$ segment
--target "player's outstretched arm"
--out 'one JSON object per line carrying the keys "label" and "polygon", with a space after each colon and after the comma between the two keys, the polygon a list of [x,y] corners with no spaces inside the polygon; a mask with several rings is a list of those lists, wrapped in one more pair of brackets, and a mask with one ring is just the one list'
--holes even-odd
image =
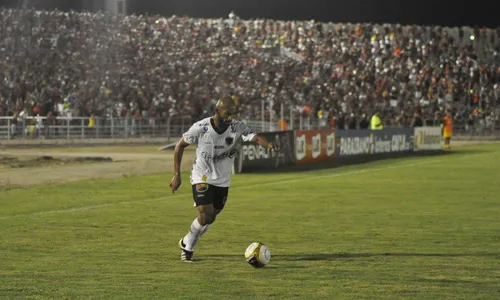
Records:
{"label": "player's outstretched arm", "polygon": [[181,184],[181,164],[184,151],[184,150],[189,144],[185,142],[184,138],[182,137],[176,145],[174,153],[174,176],[171,181],[170,186],[173,194],[180,186]]}
{"label": "player's outstretched arm", "polygon": [[253,137],[251,141],[256,143],[261,146],[269,150],[277,151],[278,150],[275,145],[270,142],[264,137],[257,135]]}

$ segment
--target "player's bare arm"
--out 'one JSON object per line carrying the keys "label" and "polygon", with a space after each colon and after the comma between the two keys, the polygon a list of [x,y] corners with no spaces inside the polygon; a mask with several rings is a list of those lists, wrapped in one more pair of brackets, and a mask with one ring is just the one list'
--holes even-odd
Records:
{"label": "player's bare arm", "polygon": [[184,150],[189,144],[185,142],[184,138],[182,137],[176,145],[174,153],[174,175],[170,183],[170,186],[173,194],[180,186],[181,184],[181,166]]}
{"label": "player's bare arm", "polygon": [[275,145],[271,143],[265,138],[261,136],[256,135],[251,141],[256,143],[261,146],[269,150],[272,150],[276,151],[277,150]]}

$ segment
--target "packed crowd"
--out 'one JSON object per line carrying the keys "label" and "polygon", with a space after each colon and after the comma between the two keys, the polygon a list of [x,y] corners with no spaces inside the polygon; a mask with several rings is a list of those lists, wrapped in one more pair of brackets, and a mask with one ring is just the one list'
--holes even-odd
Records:
{"label": "packed crowd", "polygon": [[240,119],[260,119],[263,100],[266,120],[272,115],[276,121],[282,114],[288,119],[290,114],[317,119],[328,124],[345,124],[380,111],[386,125],[408,126],[417,112],[428,122],[439,121],[445,109],[452,108],[457,120],[497,120],[500,103],[500,30],[476,30],[474,40],[464,41],[463,33],[453,34],[445,28],[435,27],[359,24],[330,24],[306,21],[241,20],[234,15],[218,20],[152,16],[118,16],[101,13],[85,13],[15,9],[0,9],[0,58],[0,116],[82,116],[144,118],[189,117],[196,120],[213,113],[214,103],[220,95],[229,94],[238,102]]}

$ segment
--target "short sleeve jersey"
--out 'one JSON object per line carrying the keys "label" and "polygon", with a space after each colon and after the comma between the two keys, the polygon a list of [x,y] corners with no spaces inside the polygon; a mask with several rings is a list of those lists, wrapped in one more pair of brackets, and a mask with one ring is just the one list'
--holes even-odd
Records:
{"label": "short sleeve jersey", "polygon": [[206,118],[193,124],[189,130],[183,134],[183,138],[186,143],[196,145],[196,154],[191,173],[191,184],[206,183],[217,186],[224,187],[229,187],[230,183],[230,176],[235,157],[238,150],[238,142],[241,137],[245,141],[251,141],[257,134],[244,123],[240,121],[232,121],[230,125],[224,133],[218,133],[211,124],[211,118]]}

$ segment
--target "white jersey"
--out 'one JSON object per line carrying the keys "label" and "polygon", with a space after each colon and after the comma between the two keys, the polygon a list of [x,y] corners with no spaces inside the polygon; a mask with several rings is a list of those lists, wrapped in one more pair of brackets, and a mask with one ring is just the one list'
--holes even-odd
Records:
{"label": "white jersey", "polygon": [[245,141],[251,141],[256,135],[245,123],[238,121],[232,121],[230,125],[225,132],[221,133],[216,132],[211,122],[211,118],[206,118],[193,124],[189,130],[183,134],[183,138],[186,143],[196,145],[196,155],[191,174],[191,184],[205,183],[222,187],[229,187],[230,183],[230,176],[235,157],[238,150],[237,142],[241,138]]}

